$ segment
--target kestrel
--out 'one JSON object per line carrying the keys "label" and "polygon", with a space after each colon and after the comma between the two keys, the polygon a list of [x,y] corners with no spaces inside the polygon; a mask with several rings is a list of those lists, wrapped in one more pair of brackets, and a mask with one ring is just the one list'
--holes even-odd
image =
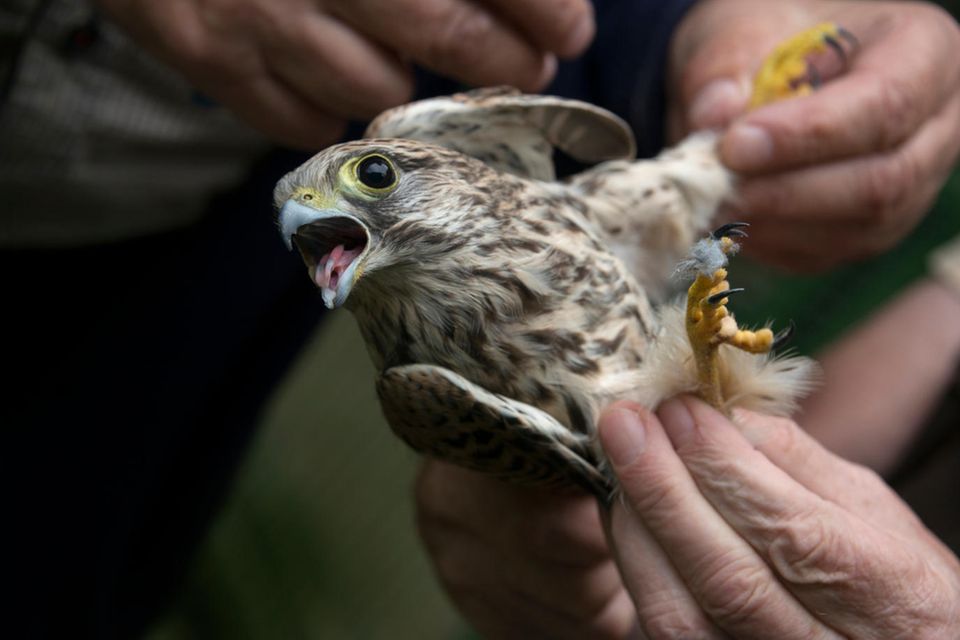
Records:
{"label": "kestrel", "polygon": [[[734,177],[717,159],[715,132],[698,133],[652,160],[634,160],[634,142],[629,127],[615,115],[580,101],[520,94],[511,89],[488,89],[418,102],[385,112],[368,127],[365,139],[329,147],[280,180],[274,193],[284,240],[297,247],[328,308],[346,307],[354,314],[379,374],[377,388],[384,413],[393,430],[415,450],[465,466],[531,485],[577,484],[606,501],[614,488],[594,433],[601,407],[624,397],[652,407],[677,392],[699,392],[722,409],[735,405],[772,413],[788,413],[809,386],[812,363],[803,358],[771,356],[775,338],[769,329],[741,331],[724,305],[731,294],[724,267],[743,232],[742,225],[728,225],[694,244],[709,229],[718,206],[733,195]],[[823,25],[786,44],[794,50],[771,76],[779,83],[811,49],[836,40],[837,27]],[[694,279],[685,304],[654,304],[678,263]],[[552,155],[556,148],[593,167],[562,182],[555,179]]]}

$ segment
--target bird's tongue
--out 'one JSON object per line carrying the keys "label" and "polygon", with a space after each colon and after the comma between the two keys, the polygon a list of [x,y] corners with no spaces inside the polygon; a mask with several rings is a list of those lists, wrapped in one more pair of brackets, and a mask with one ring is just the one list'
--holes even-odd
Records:
{"label": "bird's tongue", "polygon": [[317,265],[314,278],[316,285],[322,289],[336,290],[341,275],[349,266],[354,259],[362,252],[362,248],[346,249],[342,244],[337,246],[329,253],[323,256]]}

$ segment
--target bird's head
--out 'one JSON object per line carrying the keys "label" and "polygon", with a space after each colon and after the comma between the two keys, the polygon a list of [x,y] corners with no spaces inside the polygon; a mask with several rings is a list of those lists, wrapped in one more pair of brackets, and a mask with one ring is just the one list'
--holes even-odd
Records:
{"label": "bird's head", "polygon": [[477,190],[477,179],[492,172],[481,163],[454,151],[425,143],[398,139],[373,139],[346,143],[326,149],[280,180],[274,193],[282,235],[289,248],[298,249],[328,308],[342,306],[360,280],[407,265],[417,266],[438,256],[448,254],[463,243],[457,239],[458,222],[469,214],[469,206],[483,200],[484,189]]}

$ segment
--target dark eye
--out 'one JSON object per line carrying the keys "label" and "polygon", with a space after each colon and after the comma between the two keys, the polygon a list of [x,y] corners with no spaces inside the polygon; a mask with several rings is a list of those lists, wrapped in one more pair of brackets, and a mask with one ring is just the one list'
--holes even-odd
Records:
{"label": "dark eye", "polygon": [[393,186],[396,180],[396,176],[392,166],[389,161],[381,156],[373,155],[365,158],[358,163],[356,171],[358,180],[364,185],[373,189],[385,189]]}

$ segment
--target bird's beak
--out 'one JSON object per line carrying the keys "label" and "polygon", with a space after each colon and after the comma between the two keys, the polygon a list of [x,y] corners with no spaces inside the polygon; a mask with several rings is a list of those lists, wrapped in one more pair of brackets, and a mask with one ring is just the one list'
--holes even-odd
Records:
{"label": "bird's beak", "polygon": [[329,309],[340,307],[345,302],[362,270],[361,266],[370,245],[370,233],[368,228],[355,217],[336,209],[315,209],[292,199],[286,202],[280,210],[279,221],[283,238],[289,250],[296,245],[312,279],[321,290],[324,302]]}

